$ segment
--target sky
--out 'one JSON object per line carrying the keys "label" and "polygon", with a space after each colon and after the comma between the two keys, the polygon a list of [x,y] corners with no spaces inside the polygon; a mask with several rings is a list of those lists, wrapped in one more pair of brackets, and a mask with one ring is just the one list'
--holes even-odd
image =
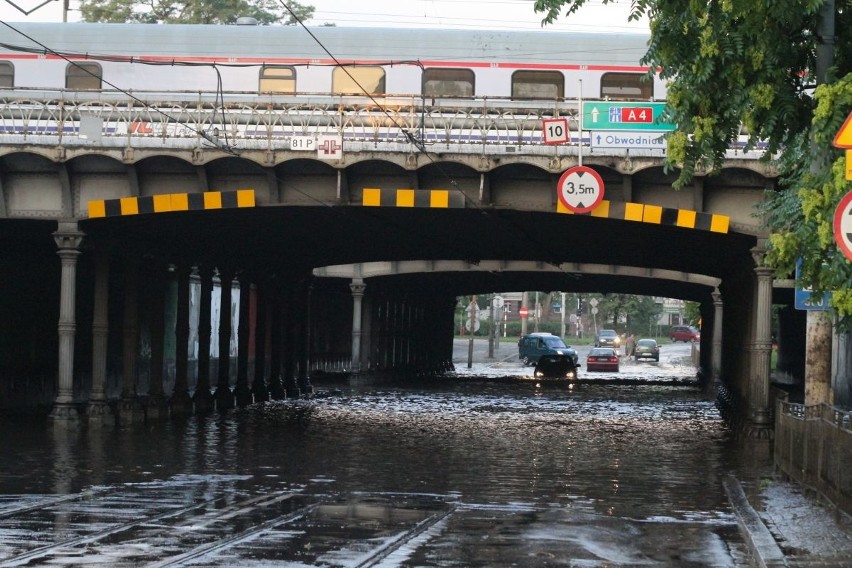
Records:
{"label": "sky", "polygon": [[[620,0],[616,4],[602,5],[601,0],[589,0],[581,11],[567,19],[563,17],[557,24],[541,28],[541,16],[533,11],[534,0],[303,0],[302,4],[314,5],[315,9],[314,19],[306,24],[320,25],[330,21],[339,26],[447,27],[466,29],[512,29],[568,31],[604,31],[618,33],[630,33],[647,32],[647,22],[627,22],[631,0]],[[33,21],[62,22],[62,0],[0,0],[0,20],[8,22]],[[68,21],[79,21],[79,13],[73,9],[79,6],[78,0],[71,0]]]}

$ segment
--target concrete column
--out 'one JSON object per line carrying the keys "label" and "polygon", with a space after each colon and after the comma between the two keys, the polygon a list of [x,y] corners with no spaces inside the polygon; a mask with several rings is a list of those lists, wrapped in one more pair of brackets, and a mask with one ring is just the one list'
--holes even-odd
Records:
{"label": "concrete column", "polygon": [[237,373],[237,379],[234,392],[237,404],[241,407],[247,406],[253,402],[252,392],[249,388],[248,381],[249,357],[249,346],[251,326],[250,317],[250,293],[251,283],[248,273],[242,272],[238,275],[239,285],[238,350]]}
{"label": "concrete column", "polygon": [[150,329],[150,366],[148,396],[145,411],[147,419],[154,419],[166,414],[163,378],[164,374],[165,334],[166,330],[165,315],[166,291],[166,268],[159,264],[154,264],[151,268],[149,278],[150,293],[149,297]]}
{"label": "concrete column", "polygon": [[286,301],[285,291],[281,289],[280,281],[276,281],[276,285],[270,292],[269,299],[272,315],[270,329],[270,361],[268,375],[268,389],[271,398],[277,400],[287,398],[282,383],[282,379],[284,343],[288,336],[285,331],[284,305]]}
{"label": "concrete column", "polygon": [[759,246],[751,250],[755,265],[755,271],[757,278],[757,294],[753,326],[754,332],[750,348],[751,352],[751,380],[752,384],[750,405],[751,413],[751,420],[755,429],[752,433],[758,437],[770,437],[772,427],[769,394],[771,343],[771,324],[772,282],[773,270],[763,264],[766,248]]}
{"label": "concrete column", "polygon": [[849,333],[843,332],[834,334],[832,351],[833,355],[832,364],[832,385],[831,392],[833,395],[828,403],[843,408],[849,408],[852,403],[852,377],[849,370],[852,368],[852,337]]}
{"label": "concrete column", "polygon": [[80,254],[79,247],[84,236],[83,232],[79,231],[76,222],[59,222],[57,231],[53,233],[61,263],[60,305],[58,327],[58,392],[50,416],[54,420],[76,421],[79,415],[73,403],[73,385],[74,349],[76,328],[75,311],[76,287],[76,263]]}
{"label": "concrete column", "polygon": [[711,294],[714,308],[712,345],[712,353],[711,374],[713,383],[718,384],[721,379],[722,345],[723,321],[723,302],[718,288],[714,288],[714,290]]}
{"label": "concrete column", "polygon": [[[521,318],[521,332],[520,332],[522,336],[527,334],[528,328],[528,318]],[[529,296],[528,292],[522,292],[521,308],[528,308],[529,300]]]}
{"label": "concrete column", "polygon": [[95,281],[93,319],[92,328],[92,387],[87,412],[89,419],[95,422],[101,422],[107,417],[109,411],[104,386],[106,381],[107,367],[107,355],[109,328],[108,310],[109,304],[109,260],[107,252],[99,249],[95,254]]}
{"label": "concrete column", "polygon": [[696,175],[693,179],[692,185],[693,189],[693,210],[700,212],[705,212],[704,199],[704,185],[705,177]]}
{"label": "concrete column", "polygon": [[360,355],[366,355],[366,361],[359,357],[360,369],[371,369],[373,365],[372,349],[373,341],[373,311],[372,306],[373,302],[370,298],[365,296],[362,302],[362,332],[360,338]]}
{"label": "concrete column", "polygon": [[197,374],[197,381],[194,396],[194,404],[196,413],[208,411],[214,406],[211,393],[210,370],[210,352],[212,331],[211,316],[214,266],[205,263],[199,266],[200,287],[199,304]]}
{"label": "concrete column", "polygon": [[352,293],[353,301],[352,342],[352,350],[351,371],[355,373],[360,372],[361,366],[361,348],[362,326],[362,306],[366,285],[361,278],[354,278],[349,286]]}
{"label": "concrete column", "polygon": [[135,413],[138,411],[137,390],[138,359],[139,341],[138,292],[139,264],[137,258],[129,258],[125,263],[124,286],[123,328],[122,381],[121,400],[119,404],[119,420],[123,422],[130,422],[142,416]]}
{"label": "concrete column", "polygon": [[301,331],[301,311],[300,298],[296,290],[294,281],[284,282],[284,287],[281,298],[282,302],[281,306],[282,316],[281,323],[282,327],[281,334],[281,355],[280,378],[283,391],[283,397],[298,398],[300,394],[297,380],[298,368],[299,339]]}
{"label": "concrete column", "polygon": [[233,271],[219,268],[221,293],[219,328],[219,351],[217,388],[214,396],[218,410],[225,410],[234,408],[235,402],[234,396],[230,388],[230,348],[232,328],[231,313]]}
{"label": "concrete column", "polygon": [[174,389],[170,402],[172,415],[182,415],[191,414],[193,410],[192,403],[188,390],[188,368],[190,324],[190,285],[191,267],[181,264],[176,270],[177,298],[175,333],[175,382]]}
{"label": "concrete column", "polygon": [[269,401],[269,393],[266,380],[267,374],[266,358],[267,354],[268,322],[269,307],[268,302],[268,290],[265,281],[256,287],[256,307],[257,305],[255,328],[254,380],[251,384],[255,402]]}
{"label": "concrete column", "polygon": [[298,385],[301,395],[309,396],[313,393],[313,388],[310,382],[310,366],[312,345],[311,328],[311,306],[313,286],[310,275],[307,280],[300,285],[299,290],[299,299],[302,303],[302,307],[299,320],[300,321],[301,337],[297,342],[299,355],[298,360],[299,371],[298,378]]}
{"label": "concrete column", "polygon": [[[625,202],[633,202],[633,176],[628,174],[624,174],[622,178],[622,190],[623,198]],[[563,311],[564,314],[564,308]]]}

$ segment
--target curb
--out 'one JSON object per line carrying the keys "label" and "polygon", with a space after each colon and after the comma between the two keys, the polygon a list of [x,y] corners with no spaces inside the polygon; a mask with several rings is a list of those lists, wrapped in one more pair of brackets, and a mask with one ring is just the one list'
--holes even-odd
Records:
{"label": "curb", "polygon": [[723,478],[723,485],[736,515],[740,530],[748,546],[750,555],[758,568],[779,568],[788,566],[783,553],[770,532],[763,523],[757,513],[750,504],[738,480],[729,474]]}

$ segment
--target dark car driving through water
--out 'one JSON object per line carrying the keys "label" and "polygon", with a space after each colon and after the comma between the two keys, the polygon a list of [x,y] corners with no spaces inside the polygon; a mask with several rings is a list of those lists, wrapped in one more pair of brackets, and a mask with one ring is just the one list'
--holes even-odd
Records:
{"label": "dark car driving through water", "polygon": [[526,365],[535,365],[543,355],[563,355],[570,356],[576,366],[578,359],[577,352],[571,347],[566,345],[561,337],[548,333],[540,332],[527,334],[519,338],[518,346],[519,350],[519,359]]}
{"label": "dark car driving through water", "polygon": [[545,355],[540,358],[535,367],[534,373],[534,377],[538,379],[573,379],[577,378],[577,366],[572,357],[568,355]]}

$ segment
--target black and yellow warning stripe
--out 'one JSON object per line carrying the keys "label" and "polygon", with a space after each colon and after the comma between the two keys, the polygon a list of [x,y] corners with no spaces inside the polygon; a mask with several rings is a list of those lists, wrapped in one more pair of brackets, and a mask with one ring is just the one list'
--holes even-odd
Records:
{"label": "black and yellow warning stripe", "polygon": [[[728,234],[730,226],[730,216],[698,212],[689,210],[666,208],[655,205],[627,202],[614,202],[603,200],[592,212],[579,214],[597,217],[648,223],[694,229]],[[575,214],[564,206],[561,202],[557,202],[557,213]]]}
{"label": "black and yellow warning stripe", "polygon": [[387,189],[363,188],[362,205],[377,207],[387,206],[391,207],[464,208],[464,196],[456,191],[442,190],[438,189],[428,190],[398,189],[391,190]]}
{"label": "black and yellow warning stripe", "polygon": [[235,190],[237,191],[169,194],[164,194],[141,197],[129,197],[107,200],[96,200],[88,202],[88,218],[95,218],[169,212],[210,210],[251,207],[255,207],[255,191],[251,189]]}

